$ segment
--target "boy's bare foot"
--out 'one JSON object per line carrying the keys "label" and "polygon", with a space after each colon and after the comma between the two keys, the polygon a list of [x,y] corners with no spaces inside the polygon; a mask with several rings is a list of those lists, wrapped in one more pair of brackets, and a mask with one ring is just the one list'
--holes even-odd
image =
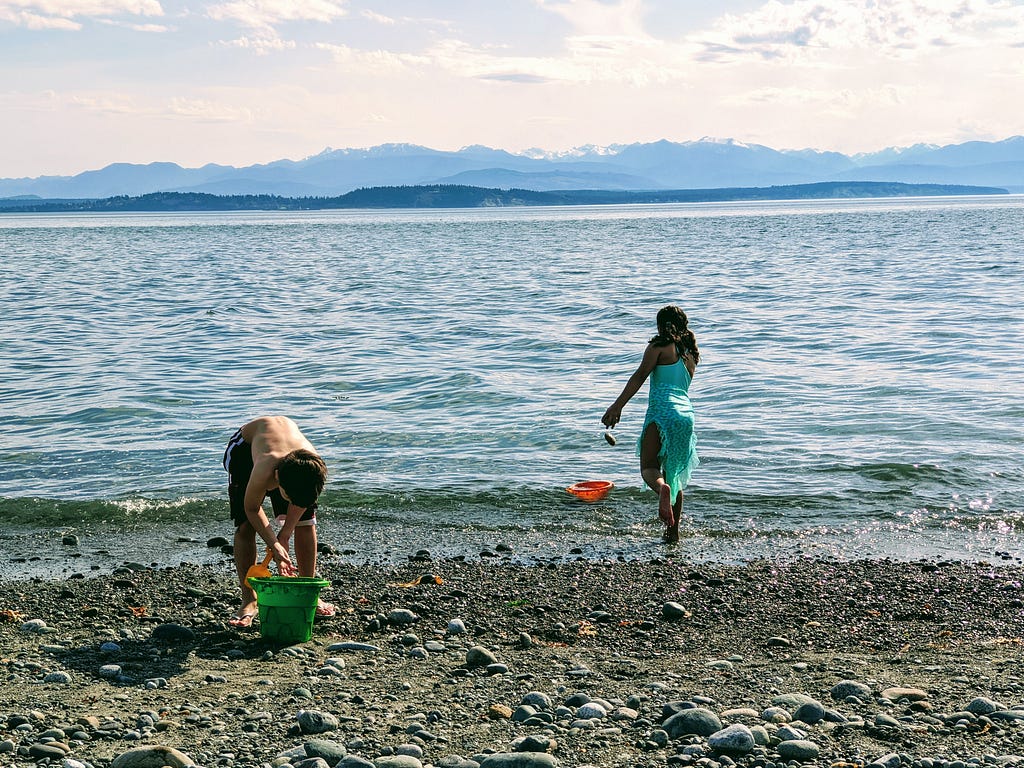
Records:
{"label": "boy's bare foot", "polygon": [[661,485],[659,489],[659,517],[667,527],[673,526],[675,522],[672,505],[671,490],[667,483]]}
{"label": "boy's bare foot", "polygon": [[250,603],[241,607],[237,614],[228,621],[229,625],[234,627],[243,628],[251,627],[253,622],[258,614],[257,603]]}
{"label": "boy's bare foot", "polygon": [[337,614],[337,610],[335,606],[327,602],[319,601],[315,612],[316,616],[324,618],[333,617]]}

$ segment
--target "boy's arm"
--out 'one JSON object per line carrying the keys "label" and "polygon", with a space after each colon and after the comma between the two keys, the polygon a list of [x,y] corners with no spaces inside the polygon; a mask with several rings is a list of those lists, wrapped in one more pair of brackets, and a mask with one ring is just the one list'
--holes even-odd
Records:
{"label": "boy's arm", "polygon": [[298,522],[307,509],[290,503],[287,511],[285,520],[277,536],[277,540],[284,543],[287,551],[287,544]]}
{"label": "boy's arm", "polygon": [[279,541],[262,507],[262,503],[266,494],[265,481],[261,482],[255,471],[254,471],[247,486],[244,505],[246,517],[256,533],[273,553],[273,557],[283,575],[288,575],[293,568],[287,549]]}

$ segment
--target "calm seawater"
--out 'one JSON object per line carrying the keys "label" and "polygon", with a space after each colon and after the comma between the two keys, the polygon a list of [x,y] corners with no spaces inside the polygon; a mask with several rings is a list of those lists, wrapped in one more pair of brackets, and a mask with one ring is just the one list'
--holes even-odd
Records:
{"label": "calm seawater", "polygon": [[[319,512],[321,537],[354,562],[399,562],[417,550],[474,558],[505,543],[519,561],[565,557],[739,561],[761,557],[1017,559],[1024,536],[1024,258],[1024,197],[825,202],[374,212],[0,216],[0,410],[0,575],[62,575],[99,562],[221,562],[225,556],[205,544],[210,536],[231,534],[221,453],[233,429],[258,414],[279,413],[293,417],[329,463],[330,479]],[[703,355],[692,389],[702,463],[686,493],[682,542],[673,548],[660,543],[654,495],[642,489],[634,447],[646,403],[646,387],[626,408],[615,448],[604,443],[600,417],[640,360],[658,308],[669,302],[686,308]],[[588,505],[567,495],[565,486],[584,479],[611,479],[617,486],[606,500]],[[77,550],[60,544],[68,532],[81,537]]]}

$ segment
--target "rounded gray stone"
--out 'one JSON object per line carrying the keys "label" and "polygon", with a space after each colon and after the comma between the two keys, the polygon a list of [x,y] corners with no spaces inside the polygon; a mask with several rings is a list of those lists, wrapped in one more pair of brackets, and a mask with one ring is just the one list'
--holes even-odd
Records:
{"label": "rounded gray stone", "polygon": [[388,623],[394,626],[407,626],[416,623],[419,619],[419,615],[408,609],[393,609],[387,616]]}
{"label": "rounded gray stone", "polygon": [[339,722],[337,718],[331,713],[317,710],[300,710],[297,715],[297,722],[302,733],[309,734],[316,734],[328,732],[337,729]]}
{"label": "rounded gray stone", "polygon": [[741,754],[745,754],[750,752],[755,748],[756,744],[754,737],[750,729],[746,725],[735,723],[708,736],[708,744],[714,751]]}
{"label": "rounded gray stone", "polygon": [[531,706],[538,710],[550,710],[552,706],[552,701],[548,695],[539,691],[531,691],[524,695],[520,704]]}
{"label": "rounded gray stone", "polygon": [[781,742],[777,745],[776,750],[784,760],[795,760],[801,762],[811,761],[817,759],[820,751],[819,746],[814,742],[807,740],[790,740]]}
{"label": "rounded gray stone", "polygon": [[693,735],[708,736],[722,729],[722,723],[715,713],[705,708],[693,708],[680,711],[670,717],[661,725],[673,740],[686,735]]}
{"label": "rounded gray stone", "polygon": [[966,711],[976,715],[988,715],[1007,708],[1005,706],[987,697],[977,697],[967,704]]}
{"label": "rounded gray stone", "polygon": [[346,756],[347,752],[346,748],[341,744],[336,742],[324,739],[312,739],[307,741],[302,745],[305,755],[310,758],[320,758],[324,760],[329,764],[333,766],[339,762]]}
{"label": "rounded gray stone", "polygon": [[334,652],[343,651],[354,652],[358,651],[367,652],[375,652],[381,650],[378,646],[370,644],[353,641],[345,641],[332,644],[327,647],[327,652]]}
{"label": "rounded gray stone", "polygon": [[770,743],[771,737],[766,728],[760,725],[750,726],[750,730],[755,742],[758,746],[765,746]]}
{"label": "rounded gray stone", "polygon": [[825,715],[825,711],[823,705],[816,701],[812,701],[803,704],[794,711],[793,715],[794,719],[812,725],[817,723],[824,719]]}
{"label": "rounded gray stone", "polygon": [[173,768],[184,768],[196,765],[187,755],[171,747],[154,745],[133,749],[123,753],[115,758],[110,764],[110,768],[162,768],[166,766]]}
{"label": "rounded gray stone", "polygon": [[453,619],[449,621],[447,628],[448,634],[455,635],[465,634],[467,631],[465,624],[461,619]]}
{"label": "rounded gray stone", "polygon": [[594,702],[589,702],[579,707],[574,715],[580,719],[586,719],[605,718],[608,714],[606,709],[598,703]]}
{"label": "rounded gray stone", "polygon": [[422,764],[420,760],[415,757],[408,755],[390,755],[376,758],[374,761],[375,768],[422,768]]}
{"label": "rounded gray stone", "polygon": [[807,733],[803,730],[787,724],[788,725],[782,725],[776,732],[776,736],[780,741],[797,740],[806,739]]}
{"label": "rounded gray stone", "polygon": [[687,618],[690,614],[679,602],[669,601],[662,605],[662,614],[665,619],[672,621]]}
{"label": "rounded gray stone", "polygon": [[466,666],[471,669],[483,667],[499,662],[490,650],[482,646],[477,645],[472,647],[467,651],[466,658]]}
{"label": "rounded gray stone", "polygon": [[774,723],[788,723],[793,719],[790,711],[783,707],[779,706],[773,706],[766,709],[761,713],[761,717],[765,722]]}

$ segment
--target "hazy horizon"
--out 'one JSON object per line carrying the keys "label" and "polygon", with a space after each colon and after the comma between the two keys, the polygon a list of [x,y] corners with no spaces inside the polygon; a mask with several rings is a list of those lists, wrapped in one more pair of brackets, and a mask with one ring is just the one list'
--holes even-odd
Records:
{"label": "hazy horizon", "polygon": [[1024,0],[724,0],[716,5],[692,0],[511,0],[496,5],[454,0],[218,0],[95,0],[54,4],[45,0],[0,0],[0,96],[6,141],[0,143],[0,178],[71,175],[117,163],[173,162],[190,169],[214,162],[238,167],[315,155],[326,147],[359,148],[406,142],[449,152],[474,143],[518,153],[534,147],[561,152],[587,143],[600,146],[719,137],[781,149],[810,149],[856,154],[921,143],[943,145],[975,140],[997,141],[1023,132],[1024,101],[1006,96],[1024,90]]}

